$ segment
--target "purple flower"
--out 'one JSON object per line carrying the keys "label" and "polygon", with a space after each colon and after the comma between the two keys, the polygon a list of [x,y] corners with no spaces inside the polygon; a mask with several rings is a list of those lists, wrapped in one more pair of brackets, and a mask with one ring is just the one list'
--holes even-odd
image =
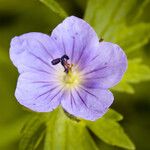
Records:
{"label": "purple flower", "polygon": [[127,67],[127,58],[123,51],[118,45],[108,42],[100,42],[94,30],[83,20],[73,16],[67,18],[54,29],[51,36],[41,33],[29,33],[13,38],[11,42],[10,57],[14,65],[17,67],[20,74],[19,77],[16,90],[15,95],[19,103],[37,112],[49,112],[61,105],[65,111],[75,116],[90,120],[95,120],[102,116],[108,109],[108,108],[112,103],[114,99],[112,93],[108,89],[117,84],[121,79]]}

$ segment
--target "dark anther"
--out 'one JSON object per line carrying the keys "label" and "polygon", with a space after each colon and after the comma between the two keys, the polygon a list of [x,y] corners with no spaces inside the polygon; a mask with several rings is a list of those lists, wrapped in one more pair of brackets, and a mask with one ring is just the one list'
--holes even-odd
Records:
{"label": "dark anther", "polygon": [[58,58],[51,61],[52,64],[55,65],[61,62],[61,63],[65,70],[63,71],[67,73],[68,73],[70,68],[70,64],[68,64],[67,60],[69,60],[69,57],[66,55],[64,55],[60,58]]}
{"label": "dark anther", "polygon": [[68,70],[69,66],[68,67],[69,63],[68,65],[67,60],[69,60],[69,57],[67,55],[63,55],[61,58],[61,63],[63,66],[65,70],[63,71],[67,73],[69,72],[69,68]]}
{"label": "dark anther", "polygon": [[64,66],[67,61],[68,59],[69,61],[69,57],[67,55],[63,55],[60,59],[61,59],[61,64]]}
{"label": "dark anther", "polygon": [[62,59],[59,58],[55,59],[51,61],[52,65],[55,65],[61,62],[61,60]]}
{"label": "dark anther", "polygon": [[61,58],[61,60],[65,60],[63,59],[69,60],[69,57],[67,55],[63,55]]}

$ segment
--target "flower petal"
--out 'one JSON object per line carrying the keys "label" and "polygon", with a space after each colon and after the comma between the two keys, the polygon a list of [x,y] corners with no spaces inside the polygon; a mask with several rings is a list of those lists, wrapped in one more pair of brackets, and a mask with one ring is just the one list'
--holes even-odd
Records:
{"label": "flower petal", "polygon": [[54,43],[53,41],[48,35],[40,33],[36,33],[32,32],[34,33],[29,33],[16,37],[13,38],[11,42],[10,53],[10,57],[15,66],[17,67],[20,73],[26,71],[38,69],[46,71],[49,71],[54,70],[53,66],[51,65],[51,61],[54,57],[55,59],[55,55],[57,52],[57,47]]}
{"label": "flower petal", "polygon": [[69,92],[69,91],[65,93],[64,99],[61,102],[62,107],[69,113],[75,116],[89,120],[91,120],[93,121],[99,118],[105,114],[109,106],[112,104],[113,100],[113,96],[111,92],[107,90],[90,89],[86,89],[84,87],[77,89]]}
{"label": "flower petal", "polygon": [[19,77],[16,90],[15,95],[19,103],[23,105],[32,110],[39,112],[47,112],[51,111],[57,107],[60,103],[61,97],[63,93],[63,91],[62,93],[63,87],[53,80],[51,79],[49,74],[43,73],[42,72],[37,74],[38,73],[28,72],[24,72],[26,73],[22,73]]}
{"label": "flower petal", "polygon": [[90,26],[90,25],[83,20],[74,16],[72,16],[67,18],[54,29],[51,36],[57,44],[58,46],[59,44],[59,48],[62,54],[61,55],[67,54],[69,57],[72,63],[76,65],[81,63],[84,62],[84,64],[88,63],[88,61],[94,57],[96,52],[96,48],[97,48],[99,44],[99,40],[95,32]]}
{"label": "flower petal", "polygon": [[84,86],[88,87],[89,88],[97,88],[106,89],[112,87],[118,83],[122,78],[122,77],[126,70],[127,66],[127,59],[125,54],[121,48],[117,45],[112,43],[106,42],[100,42],[99,46],[99,50],[97,56],[91,61],[90,61],[88,65],[83,67],[82,69],[82,73],[84,76]]}

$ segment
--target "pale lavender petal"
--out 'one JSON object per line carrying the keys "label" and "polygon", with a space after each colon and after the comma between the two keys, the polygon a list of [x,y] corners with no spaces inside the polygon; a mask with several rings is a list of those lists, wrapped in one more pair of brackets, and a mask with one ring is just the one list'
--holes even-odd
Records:
{"label": "pale lavender petal", "polygon": [[53,41],[48,35],[40,33],[36,33],[32,32],[34,33],[29,33],[16,37],[13,38],[11,42],[10,53],[10,57],[15,66],[17,67],[20,73],[26,71],[36,70],[38,69],[44,71],[50,72],[50,71],[54,70],[53,66],[51,64],[51,60],[55,58],[55,54],[59,51],[57,51],[58,49],[54,42]]}
{"label": "pale lavender petal", "polygon": [[90,26],[90,25],[83,20],[74,16],[72,16],[67,18],[54,29],[51,36],[59,47],[60,50],[62,54],[61,55],[67,54],[69,56],[71,63],[81,66],[79,65],[83,62],[85,63],[83,64],[88,64],[88,61],[92,59],[95,56],[97,48],[99,44],[99,40],[95,32]]}
{"label": "pale lavender petal", "polygon": [[23,73],[19,76],[19,77],[16,90],[15,95],[19,103],[30,109],[34,111],[43,112],[47,112],[51,111],[57,107],[60,103],[61,98],[63,95],[63,87],[58,84],[55,80],[51,79],[49,75],[44,73],[40,73],[27,72]]}
{"label": "pale lavender petal", "polygon": [[69,113],[75,116],[86,119],[87,120],[91,120],[93,121],[99,118],[105,114],[108,109],[108,108],[112,103],[114,98],[111,92],[107,90],[90,89],[86,89],[83,87],[80,88],[72,91],[67,91],[64,96],[62,101],[61,102],[62,107]]}
{"label": "pale lavender petal", "polygon": [[[17,85],[15,95],[19,103],[32,110],[39,112],[47,112],[51,111],[61,104],[64,109],[69,113],[75,116],[89,120],[95,120],[104,115],[113,101],[113,94],[107,89],[117,84],[121,79],[127,67],[127,58],[123,51],[118,45],[107,42],[100,42],[95,32],[90,26],[90,25],[83,20],[74,16],[72,16],[67,18],[54,29],[51,36],[40,33],[29,33],[13,38],[11,42],[10,53],[10,57],[15,66],[17,67],[20,74]],[[51,61],[57,58],[61,58],[65,53],[70,58],[68,63],[73,63],[72,72],[77,71],[77,74],[81,80],[80,85],[72,88],[64,89],[65,83],[67,78],[64,77],[64,66],[61,65],[65,62],[62,62],[56,65],[52,65]]]}
{"label": "pale lavender petal", "polygon": [[127,66],[127,59],[125,54],[121,48],[117,45],[112,43],[106,42],[100,42],[99,46],[99,50],[97,56],[98,57],[93,58],[93,60],[88,63],[90,64],[83,66],[82,67],[82,73],[84,76],[84,81],[83,85],[89,88],[97,88],[106,89],[112,87],[118,83],[122,78],[122,77],[126,70]]}

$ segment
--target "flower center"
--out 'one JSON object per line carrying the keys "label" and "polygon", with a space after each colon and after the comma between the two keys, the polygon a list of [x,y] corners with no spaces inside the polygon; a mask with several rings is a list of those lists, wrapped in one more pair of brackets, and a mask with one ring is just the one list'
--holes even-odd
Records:
{"label": "flower center", "polygon": [[70,88],[74,87],[78,85],[79,85],[80,81],[80,77],[78,72],[77,71],[73,69],[73,64],[69,64],[67,60],[69,60],[69,57],[66,55],[64,55],[60,58],[54,59],[52,62],[53,65],[55,65],[59,63],[61,63],[61,64],[64,68],[65,75],[64,73],[62,74],[61,72],[59,75],[59,79],[64,86],[65,84],[65,87]]}
{"label": "flower center", "polygon": [[63,81],[66,87],[70,87],[69,88],[77,86],[80,82],[79,74],[77,72],[69,71],[65,76],[64,74]]}

